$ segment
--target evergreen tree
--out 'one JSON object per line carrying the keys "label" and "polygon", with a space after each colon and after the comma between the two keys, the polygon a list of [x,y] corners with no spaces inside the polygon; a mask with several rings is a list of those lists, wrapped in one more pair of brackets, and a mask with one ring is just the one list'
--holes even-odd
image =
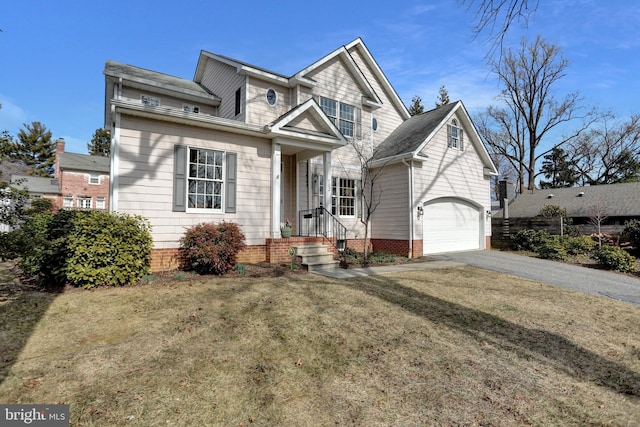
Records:
{"label": "evergreen tree", "polygon": [[25,129],[21,129],[18,133],[18,142],[14,145],[15,149],[11,155],[12,159],[19,161],[30,168],[29,174],[36,176],[41,176],[45,177],[53,175],[55,159],[55,143],[52,139],[51,131],[47,130],[45,126],[39,122],[34,122],[30,125],[25,124]]}
{"label": "evergreen tree", "polygon": [[439,90],[438,98],[437,99],[435,103],[436,108],[437,108],[441,107],[450,103],[448,92],[445,87],[446,86],[442,85]]}
{"label": "evergreen tree", "polygon": [[87,145],[88,151],[90,155],[104,156],[107,157],[110,155],[110,148],[111,140],[110,131],[102,128],[98,128],[94,133],[91,140]]}
{"label": "evergreen tree", "polygon": [[574,186],[578,181],[579,173],[574,162],[568,159],[569,154],[565,152],[562,148],[554,147],[551,152],[545,155],[540,172],[548,179],[552,179],[549,181],[540,181],[540,188],[561,188]]}
{"label": "evergreen tree", "polygon": [[424,107],[421,103],[421,97],[417,95],[415,95],[412,99],[412,103],[410,107],[409,108],[409,112],[411,116],[412,116],[423,113],[424,111]]}

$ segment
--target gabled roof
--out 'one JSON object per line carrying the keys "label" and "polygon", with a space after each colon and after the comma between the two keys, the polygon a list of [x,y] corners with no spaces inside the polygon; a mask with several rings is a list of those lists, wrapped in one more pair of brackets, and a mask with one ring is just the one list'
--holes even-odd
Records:
{"label": "gabled roof", "polygon": [[[333,122],[326,115],[314,99],[309,99],[281,116],[273,122],[265,127],[274,136],[286,136],[298,139],[305,139],[312,135],[317,142],[318,137],[325,139],[325,142],[333,146],[333,147],[346,145],[348,142]],[[311,118],[313,122],[318,124],[315,130],[301,128],[293,126],[296,120],[305,117]]]}
{"label": "gabled roof", "polygon": [[[535,217],[545,205],[553,205],[566,209],[569,217],[588,217],[592,216],[596,208],[602,208],[606,216],[610,217],[623,216],[640,216],[640,182],[627,183],[568,188],[538,189],[520,194],[508,207],[509,217],[513,218],[528,217]],[[501,211],[495,215],[502,218]]]}
{"label": "gabled roof", "polygon": [[[335,58],[340,58],[355,80],[358,85],[363,89],[368,104],[373,107],[380,107],[382,103],[379,97],[371,85],[362,72],[349,52],[347,46],[342,46],[319,60],[300,71],[290,78],[295,81],[305,78],[308,74],[324,65]],[[359,41],[365,51],[367,49],[359,38],[352,45]]]}
{"label": "gabled roof", "polygon": [[374,160],[386,159],[401,156],[411,157],[417,154],[428,138],[436,132],[441,126],[457,104],[451,103],[441,107],[421,114],[415,115],[404,122],[398,127],[378,146],[374,155]]}
{"label": "gabled roof", "polygon": [[452,116],[457,113],[463,125],[472,134],[466,136],[467,143],[473,144],[485,166],[485,171],[490,175],[497,175],[497,170],[486,149],[462,102],[457,101],[414,116],[404,122],[397,128],[378,146],[374,155],[372,165],[377,165],[412,158],[419,158],[421,152],[443,126],[445,126]]}
{"label": "gabled roof", "polygon": [[189,99],[199,102],[206,102],[212,105],[219,105],[221,99],[203,86],[196,82],[141,68],[109,60],[105,64],[104,74],[109,77],[118,78],[123,78],[123,83],[131,87],[146,89],[152,88],[156,92],[178,97],[182,99]]}
{"label": "gabled roof", "polygon": [[70,153],[63,152],[58,155],[59,167],[63,170],[72,170],[93,172],[110,173],[110,158],[108,157],[88,155],[84,154]]}
{"label": "gabled roof", "polygon": [[49,177],[38,177],[23,175],[11,175],[11,183],[20,188],[25,189],[30,193],[53,194],[59,194],[60,191],[58,186],[58,182],[56,179]]}
{"label": "gabled roof", "polygon": [[363,91],[365,98],[363,102],[373,108],[380,108],[382,101],[349,52],[353,48],[360,50],[365,61],[373,73],[381,83],[383,88],[389,95],[395,107],[406,120],[410,116],[406,107],[394,89],[361,39],[357,38],[349,44],[342,46],[315,62],[289,77],[245,62],[222,55],[205,51],[201,51],[194,77],[194,82],[200,82],[203,77],[207,58],[210,58],[234,67],[239,74],[249,75],[289,87],[294,87],[298,85],[309,87],[315,86],[317,82],[308,76],[309,73],[337,57],[341,58],[343,62]]}

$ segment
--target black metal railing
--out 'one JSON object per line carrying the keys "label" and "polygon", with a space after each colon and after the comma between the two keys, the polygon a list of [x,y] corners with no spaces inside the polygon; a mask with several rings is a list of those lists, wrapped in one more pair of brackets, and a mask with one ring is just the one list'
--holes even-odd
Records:
{"label": "black metal railing", "polygon": [[341,257],[343,257],[346,249],[346,239],[347,229],[336,217],[323,207],[300,211],[298,220],[299,228],[299,235],[303,237],[313,237],[323,236],[329,240],[339,252]]}

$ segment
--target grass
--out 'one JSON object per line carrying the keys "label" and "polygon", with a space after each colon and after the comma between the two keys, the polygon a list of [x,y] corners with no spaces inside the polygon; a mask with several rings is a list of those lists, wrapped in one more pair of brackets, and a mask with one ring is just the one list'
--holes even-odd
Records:
{"label": "grass", "polygon": [[0,301],[0,354],[4,355],[0,367],[0,403],[69,403],[72,425],[222,425],[226,426],[301,425],[461,425],[496,426],[549,425],[640,426],[640,307],[469,267],[462,267],[339,281],[306,273],[264,278],[239,277],[218,279],[176,276],[135,287],[44,294],[30,290]]}

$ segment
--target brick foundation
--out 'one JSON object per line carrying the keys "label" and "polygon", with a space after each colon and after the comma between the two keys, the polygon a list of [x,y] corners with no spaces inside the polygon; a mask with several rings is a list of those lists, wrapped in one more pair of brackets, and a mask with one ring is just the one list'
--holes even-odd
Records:
{"label": "brick foundation", "polygon": [[[401,256],[408,257],[409,253],[409,244],[408,240],[377,239],[371,239],[372,246],[374,251],[398,255]],[[412,257],[414,258],[422,256],[423,252],[423,247],[422,240],[414,240],[412,243]]]}
{"label": "brick foundation", "polygon": [[[248,246],[238,254],[237,262],[251,264],[266,262],[277,264],[290,262],[288,251],[290,247],[301,246],[305,244],[326,244],[329,251],[337,255],[337,250],[329,239],[322,237],[293,237],[289,238],[282,238],[266,239],[266,245],[258,245]],[[180,249],[152,249],[151,272],[157,272],[171,271],[179,269],[181,265]],[[383,252],[408,257],[408,240],[370,239],[369,251]],[[364,239],[348,239],[347,248],[356,252],[364,252]],[[412,245],[412,258],[422,257],[423,252],[423,240],[413,240]],[[491,236],[486,236],[486,249],[491,249]]]}

